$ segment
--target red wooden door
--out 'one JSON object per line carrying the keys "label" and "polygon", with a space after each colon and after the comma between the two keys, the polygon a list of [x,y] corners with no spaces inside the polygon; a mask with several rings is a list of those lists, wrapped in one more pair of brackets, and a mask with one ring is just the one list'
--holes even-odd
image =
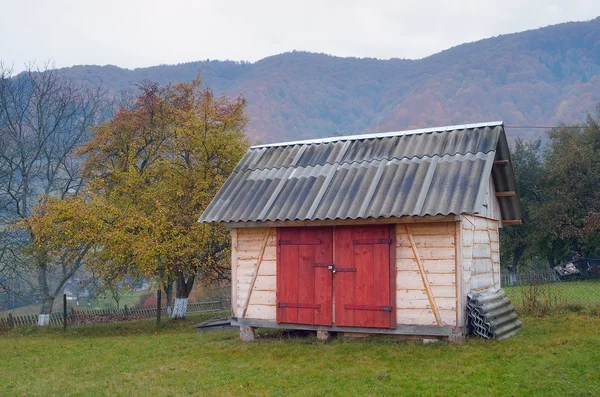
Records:
{"label": "red wooden door", "polygon": [[277,232],[278,245],[277,250],[277,287],[276,291],[277,307],[276,322],[285,323],[320,325],[332,326],[332,295],[332,271],[329,267],[333,262],[333,228],[321,228],[305,227],[303,228],[279,228]]}
{"label": "red wooden door", "polygon": [[390,328],[395,326],[394,315],[395,306],[392,301],[391,286],[393,282],[392,278],[391,251],[393,247],[389,225],[376,226],[359,226],[337,227],[335,231],[335,272],[334,276],[335,304],[335,323],[339,326]]}

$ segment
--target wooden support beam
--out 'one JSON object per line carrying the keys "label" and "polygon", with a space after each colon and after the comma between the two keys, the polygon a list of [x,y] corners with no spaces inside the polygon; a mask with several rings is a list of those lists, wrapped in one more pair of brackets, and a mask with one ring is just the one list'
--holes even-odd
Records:
{"label": "wooden support beam", "polygon": [[518,225],[522,224],[522,220],[503,220],[502,223],[506,225]]}
{"label": "wooden support beam", "polygon": [[234,326],[249,326],[259,328],[286,329],[291,330],[306,330],[319,331],[342,332],[354,332],[378,334],[401,335],[445,336],[450,336],[452,333],[452,327],[447,325],[438,326],[416,325],[396,325],[394,329],[386,328],[343,327],[333,325],[329,327],[302,324],[282,323],[278,323],[274,320],[251,319],[231,318],[231,324]]}
{"label": "wooden support beam", "polygon": [[253,222],[236,222],[224,223],[225,226],[231,229],[236,228],[271,227],[292,227],[315,226],[358,225],[385,224],[406,224],[432,222],[454,222],[461,217],[457,215],[427,215],[423,216],[410,216],[383,218],[352,219],[334,220],[311,220],[289,221],[275,221]]}
{"label": "wooden support beam", "polygon": [[442,322],[440,314],[434,299],[433,292],[426,273],[419,253],[416,246],[412,232],[411,228],[407,223],[405,226],[406,230],[413,253],[419,269],[420,275],[426,291],[428,300],[435,318],[436,322],[438,326],[442,325]]}
{"label": "wooden support beam", "polygon": [[503,160],[496,160],[492,163],[495,165],[507,165],[509,164],[509,160],[505,159]]}
{"label": "wooden support beam", "polygon": [[514,191],[505,191],[503,192],[496,192],[496,197],[511,197],[516,196],[516,192]]}

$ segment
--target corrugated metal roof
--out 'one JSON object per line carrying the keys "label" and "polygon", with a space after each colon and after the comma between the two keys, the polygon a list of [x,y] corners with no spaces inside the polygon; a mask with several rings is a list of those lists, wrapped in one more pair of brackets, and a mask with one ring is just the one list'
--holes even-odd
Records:
{"label": "corrugated metal roof", "polygon": [[[402,132],[333,138],[258,146],[250,148],[217,195],[200,218],[200,222],[239,222],[342,219],[459,214],[475,214],[482,212],[490,172],[494,175],[497,191],[516,190],[516,185],[510,164],[503,166],[493,166],[495,159],[507,159],[509,154],[502,122]],[[500,205],[504,219],[521,219],[520,200],[516,197],[501,197]]]}

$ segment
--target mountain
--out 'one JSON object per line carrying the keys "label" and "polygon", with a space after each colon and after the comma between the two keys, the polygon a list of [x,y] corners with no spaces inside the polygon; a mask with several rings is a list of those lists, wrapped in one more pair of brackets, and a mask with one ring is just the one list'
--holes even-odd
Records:
{"label": "mountain", "polygon": [[[242,94],[247,98],[249,119],[248,134],[253,141],[268,142],[377,131],[388,131],[485,121],[504,120],[507,126],[548,126],[579,121],[600,102],[600,17],[586,22],[571,22],[518,33],[503,35],[457,46],[419,60],[396,59],[348,58],[296,51],[268,57],[254,63],[210,60],[174,65],[163,65],[131,70],[110,66],[76,66],[59,70],[66,77],[86,83],[102,83],[114,93],[144,78],[161,83],[189,81],[201,70],[205,82],[217,92],[232,95]],[[507,129],[508,134],[532,138],[542,135],[543,129]]]}

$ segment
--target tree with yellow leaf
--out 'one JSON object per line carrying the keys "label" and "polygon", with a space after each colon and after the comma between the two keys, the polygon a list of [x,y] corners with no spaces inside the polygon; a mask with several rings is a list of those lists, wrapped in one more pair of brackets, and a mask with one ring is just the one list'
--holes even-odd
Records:
{"label": "tree with yellow leaf", "polygon": [[131,106],[119,109],[114,117],[94,130],[92,139],[79,150],[84,157],[83,174],[90,179],[87,191],[103,204],[95,207],[106,226],[98,238],[98,243],[89,256],[88,265],[103,274],[132,274],[157,277],[166,285],[176,280],[176,298],[172,318],[185,318],[187,299],[198,275],[205,281],[229,277],[228,253],[230,249],[228,231],[223,226],[199,224],[197,219],[246,151],[248,144],[243,131],[247,121],[244,111],[246,103],[242,96],[232,99],[225,96],[216,96],[210,89],[202,87],[202,80],[197,78],[191,82],[172,85],[162,88],[155,84],[146,82],[139,85],[141,93]]}
{"label": "tree with yellow leaf", "polygon": [[[90,140],[78,150],[83,159],[82,171],[88,182],[84,192],[62,201],[50,200],[51,206],[40,207],[40,217],[31,222],[33,230],[40,230],[40,242],[59,252],[60,248],[85,247],[85,260],[87,267],[100,275],[113,279],[127,275],[153,277],[166,287],[176,282],[176,297],[172,318],[184,318],[189,294],[198,276],[207,281],[229,278],[229,232],[220,225],[198,224],[197,219],[246,151],[248,144],[243,131],[247,121],[244,111],[246,103],[243,97],[231,98],[215,95],[210,89],[202,87],[202,80],[197,78],[191,82],[162,87],[146,82],[139,84],[140,94],[132,103],[119,109],[113,118],[94,129]],[[57,225],[71,230],[62,239],[52,235]],[[68,223],[63,221],[68,208],[70,217]]]}

